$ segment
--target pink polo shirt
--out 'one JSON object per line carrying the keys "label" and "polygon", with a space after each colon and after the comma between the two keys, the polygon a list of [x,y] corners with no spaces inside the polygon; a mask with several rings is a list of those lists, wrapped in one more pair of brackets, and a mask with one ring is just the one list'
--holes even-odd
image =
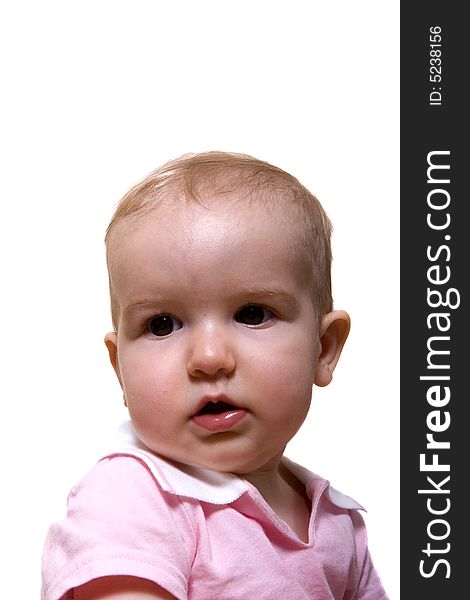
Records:
{"label": "pink polo shirt", "polygon": [[113,452],[99,462],[69,494],[67,517],[50,528],[44,551],[42,600],[57,600],[74,596],[66,593],[91,579],[112,575],[128,575],[149,579],[166,589],[179,600],[354,600],[388,600],[368,554],[365,528],[357,502],[333,489],[327,481],[286,459],[285,464],[305,486],[312,503],[308,543],[304,543],[272,510],[254,486],[237,476],[178,464],[165,460],[148,450],[137,438],[129,422],[121,427],[121,439]]}

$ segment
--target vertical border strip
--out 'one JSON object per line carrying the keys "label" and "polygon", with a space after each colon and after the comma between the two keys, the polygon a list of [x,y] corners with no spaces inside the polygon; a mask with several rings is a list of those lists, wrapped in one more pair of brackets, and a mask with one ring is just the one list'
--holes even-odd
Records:
{"label": "vertical border strip", "polygon": [[468,128],[468,110],[464,110],[469,34],[461,3],[431,1],[416,3],[401,2],[401,77],[400,100],[401,122],[401,205],[401,444],[401,600],[458,599],[466,588],[464,543],[467,520],[463,514],[467,468],[465,462],[470,453],[466,441],[470,435],[465,429],[468,397],[465,375],[470,371],[467,318],[470,251],[467,242],[470,238],[470,228],[466,227],[468,193],[465,188]]}

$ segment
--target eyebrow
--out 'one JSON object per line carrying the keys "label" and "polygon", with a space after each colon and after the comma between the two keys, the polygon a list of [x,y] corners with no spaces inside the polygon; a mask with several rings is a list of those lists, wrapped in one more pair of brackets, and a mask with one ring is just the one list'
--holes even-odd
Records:
{"label": "eyebrow", "polygon": [[247,289],[238,290],[234,295],[235,298],[247,298],[251,301],[261,301],[267,298],[274,298],[278,299],[282,302],[291,306],[297,306],[297,300],[295,297],[281,289],[269,288],[249,288]]}
{"label": "eyebrow", "polygon": [[167,303],[171,301],[169,297],[157,296],[152,298],[144,298],[140,300],[133,302],[125,307],[122,312],[128,313],[134,311],[144,310],[155,306],[163,303]]}
{"label": "eyebrow", "polygon": [[[290,308],[295,308],[297,305],[297,298],[281,289],[271,288],[243,288],[230,295],[232,299],[252,303],[260,302],[261,303],[267,299],[277,299],[286,305]],[[150,298],[144,298],[131,303],[124,308],[123,312],[128,313],[135,311],[141,311],[163,304],[172,303],[172,298],[165,296],[157,296]]]}

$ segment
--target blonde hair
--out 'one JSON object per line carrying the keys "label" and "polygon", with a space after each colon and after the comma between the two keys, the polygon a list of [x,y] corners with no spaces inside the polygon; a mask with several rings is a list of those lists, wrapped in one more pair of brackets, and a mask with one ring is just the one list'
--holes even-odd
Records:
{"label": "blonde hair", "polygon": [[210,197],[227,195],[251,202],[259,201],[298,214],[298,241],[307,250],[312,262],[312,284],[313,300],[318,317],[332,310],[331,277],[331,223],[323,208],[315,196],[294,177],[285,171],[267,162],[242,154],[213,151],[196,154],[187,154],[163,164],[131,188],[119,202],[107,229],[105,238],[108,270],[110,281],[111,309],[114,326],[117,330],[117,305],[111,277],[110,240],[116,225],[124,219],[136,219],[159,206],[173,203],[176,197],[204,204],[204,200]]}

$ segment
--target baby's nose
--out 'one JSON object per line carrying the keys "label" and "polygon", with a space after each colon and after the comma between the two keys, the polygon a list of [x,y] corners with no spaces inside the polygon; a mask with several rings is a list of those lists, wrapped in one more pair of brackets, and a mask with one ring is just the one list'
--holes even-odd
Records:
{"label": "baby's nose", "polygon": [[232,338],[227,327],[221,326],[217,326],[213,323],[205,323],[200,327],[196,328],[193,333],[188,353],[188,362],[187,369],[189,374],[194,377],[216,377],[222,375],[228,375],[234,371],[235,367],[235,358]]}

